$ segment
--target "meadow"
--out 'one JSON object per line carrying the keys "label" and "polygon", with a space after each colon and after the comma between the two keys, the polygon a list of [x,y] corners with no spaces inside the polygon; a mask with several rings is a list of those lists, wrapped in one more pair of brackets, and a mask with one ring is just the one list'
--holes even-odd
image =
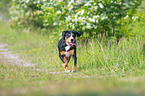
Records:
{"label": "meadow", "polygon": [[[133,95],[145,95],[145,85],[144,87],[145,81],[145,37],[144,39],[145,33],[145,11],[139,9],[139,14],[141,14],[140,20],[133,23],[129,26],[132,30],[129,30],[133,33],[136,33],[136,35],[128,37],[122,37],[118,44],[116,42],[116,37],[108,38],[98,36],[96,39],[91,38],[86,42],[82,41],[82,37],[77,38],[77,55],[78,59],[77,64],[77,71],[73,73],[65,73],[63,68],[61,67],[62,63],[59,58],[58,53],[57,44],[61,36],[61,32],[64,31],[59,28],[57,29],[44,30],[47,31],[53,31],[53,34],[44,34],[44,32],[41,33],[42,30],[30,30],[26,29],[20,30],[22,29],[15,30],[10,27],[9,22],[5,22],[1,21],[0,26],[0,42],[8,44],[9,51],[11,51],[15,54],[19,54],[20,58],[35,64],[34,66],[29,67],[14,65],[9,64],[9,62],[1,62],[0,64],[0,95],[4,96],[15,95],[26,95],[30,96],[34,95],[38,96],[43,95],[68,95],[72,96],[77,95],[82,96],[95,95],[122,95],[126,96]],[[72,58],[68,66],[71,70],[72,64]],[[143,3],[140,8],[144,8]],[[4,58],[0,60],[3,61]]]}

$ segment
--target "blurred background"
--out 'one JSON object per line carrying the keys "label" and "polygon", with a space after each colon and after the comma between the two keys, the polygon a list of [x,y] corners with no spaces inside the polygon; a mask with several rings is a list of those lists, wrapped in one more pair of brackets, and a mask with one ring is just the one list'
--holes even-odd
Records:
{"label": "blurred background", "polygon": [[[145,17],[145,0],[0,0],[0,46],[4,46],[1,44],[7,44],[8,50],[5,52],[10,52],[13,54],[18,54],[20,59],[31,62],[34,66],[26,66],[27,62],[21,62],[21,64],[15,64],[20,61],[18,58],[10,61],[7,55],[3,55],[4,51],[0,49],[0,95],[4,96],[17,95],[80,95],[125,95],[145,95],[145,87],[143,86],[145,83]],[[77,72],[73,73],[65,73],[63,68],[61,67],[62,63],[58,56],[57,43],[61,37],[62,39],[61,32],[65,30],[74,30],[83,33],[81,37],[77,39],[78,46],[77,47],[77,55],[78,59],[77,63]],[[69,64],[70,70],[72,67],[72,59]]]}

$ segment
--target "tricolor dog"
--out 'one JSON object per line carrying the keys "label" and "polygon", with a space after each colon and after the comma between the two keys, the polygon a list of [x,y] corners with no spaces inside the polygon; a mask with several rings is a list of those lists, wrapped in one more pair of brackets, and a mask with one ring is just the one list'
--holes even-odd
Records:
{"label": "tricolor dog", "polygon": [[60,39],[60,41],[58,43],[59,56],[62,62],[63,62],[62,66],[65,70],[65,72],[70,72],[70,70],[68,68],[68,64],[71,57],[71,55],[73,59],[73,63],[72,72],[76,71],[76,65],[77,61],[76,52],[76,46],[77,46],[76,42],[75,38],[76,40],[76,36],[79,37],[81,36],[81,33],[74,31],[69,31],[67,30],[62,32],[62,37],[64,38]]}

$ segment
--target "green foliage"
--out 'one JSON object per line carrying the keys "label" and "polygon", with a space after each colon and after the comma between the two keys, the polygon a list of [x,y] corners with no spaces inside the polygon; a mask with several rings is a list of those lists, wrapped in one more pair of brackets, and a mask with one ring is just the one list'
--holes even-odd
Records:
{"label": "green foliage", "polygon": [[86,36],[91,36],[95,34],[99,34],[107,36],[116,36],[118,39],[124,35],[127,34],[126,29],[127,26],[131,21],[136,19],[138,17],[134,15],[135,11],[135,10],[141,3],[141,1],[137,0],[136,1],[132,0],[129,1],[125,0],[90,0],[83,6],[78,10],[77,10],[76,14],[71,15],[73,16],[68,16],[66,20],[68,22],[65,22],[67,27],[73,29],[74,29],[87,34]]}
{"label": "green foliage", "polygon": [[39,16],[43,19],[42,23],[43,21],[43,26],[47,28],[48,27],[53,27],[57,26],[61,25],[59,26],[63,25],[66,15],[67,16],[73,12],[70,11],[72,11],[74,4],[75,3],[70,0],[66,1],[68,2],[63,2],[67,0],[62,0],[56,1],[58,0],[47,1],[47,0],[42,3],[44,3],[41,7],[40,5],[41,9],[42,10],[36,10],[38,11],[34,12],[35,15]]}
{"label": "green foliage", "polygon": [[41,18],[34,15],[34,11],[39,10],[42,8],[37,5],[41,5],[42,4],[42,0],[41,1],[39,0],[35,1],[37,0],[13,0],[13,4],[11,8],[10,7],[11,16],[12,14],[11,18],[14,22],[15,23],[11,26],[16,27],[21,27],[26,26],[24,27],[29,27],[30,25],[36,27],[41,27],[42,23],[42,19]]}
{"label": "green foliage", "polygon": [[81,0],[13,0],[13,4],[11,10],[12,18],[15,22],[14,27],[30,26],[31,25],[35,27],[45,28],[54,27],[58,27],[63,28],[61,27],[65,25],[64,30],[69,29],[73,29],[78,31],[84,34],[84,37],[92,36],[102,34],[100,35],[105,35],[106,37],[111,36],[116,36],[118,40],[123,36],[129,33],[126,28],[128,24],[132,21],[137,19],[138,17],[139,16],[135,15],[137,7],[141,4],[141,0],[90,0],[86,0],[82,2]]}
{"label": "green foliage", "polygon": [[[87,44],[83,44],[81,40],[77,40],[78,45],[77,48],[77,58],[78,56],[77,65],[77,71],[76,75],[80,77],[81,75],[82,77],[87,75],[91,76],[95,75],[100,76],[114,75],[119,76],[127,76],[145,72],[144,59],[145,61],[144,52],[144,40],[142,37],[130,38],[128,41],[126,38],[122,38],[118,44],[115,43],[116,38],[111,38],[107,43],[103,41],[106,41],[106,39],[105,37],[101,39],[103,40],[94,39],[93,41],[91,38]],[[31,33],[19,32],[17,32],[6,26],[1,26],[0,37],[0,41],[2,41],[9,44],[10,50],[14,50],[14,52],[16,52],[20,53],[24,60],[30,60],[35,64],[37,68],[47,69],[50,71],[54,71],[59,72],[65,70],[61,67],[62,63],[60,59],[59,60],[57,45],[59,38],[56,39],[56,36],[49,35],[49,36]],[[72,57],[71,59],[68,66],[71,70],[72,67]],[[139,27],[139,28],[144,29],[144,28]],[[136,29],[138,28],[137,26]]]}
{"label": "green foliage", "polygon": [[5,19],[5,20],[10,18],[8,8],[9,10],[9,8],[11,4],[11,0],[0,0],[0,20]]}

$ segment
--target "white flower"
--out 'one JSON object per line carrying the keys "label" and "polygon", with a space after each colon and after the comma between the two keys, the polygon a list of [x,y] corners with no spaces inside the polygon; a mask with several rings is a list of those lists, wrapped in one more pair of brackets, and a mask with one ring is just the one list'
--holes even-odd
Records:
{"label": "white flower", "polygon": [[71,0],[71,2],[74,2],[74,0]]}
{"label": "white flower", "polygon": [[86,10],[81,10],[81,15],[83,15],[85,11]]}
{"label": "white flower", "polygon": [[33,4],[36,4],[38,2],[34,1]]}
{"label": "white flower", "polygon": [[71,11],[73,8],[72,4],[68,10]]}
{"label": "white flower", "polygon": [[17,23],[20,24],[20,22]]}
{"label": "white flower", "polygon": [[89,18],[87,19],[91,22],[95,22],[95,19]]}
{"label": "white flower", "polygon": [[129,17],[127,14],[126,17],[123,18],[125,19]]}
{"label": "white flower", "polygon": [[66,19],[66,21],[70,21],[72,19],[71,16],[65,17]]}
{"label": "white flower", "polygon": [[78,17],[77,19],[78,15],[82,12],[80,10],[77,14],[76,12],[75,19],[76,22],[78,20]]}
{"label": "white flower", "polygon": [[80,20],[83,18],[79,17],[77,18]]}
{"label": "white flower", "polygon": [[72,19],[72,23],[73,22],[76,20]]}
{"label": "white flower", "polygon": [[49,24],[48,22],[47,24],[43,24],[44,26],[48,26]]}
{"label": "white flower", "polygon": [[98,6],[95,6],[94,9],[97,10]]}
{"label": "white flower", "polygon": [[83,6],[91,6],[90,2],[95,2],[93,1],[89,1]]}
{"label": "white flower", "polygon": [[131,18],[135,21],[138,17],[137,16],[134,16]]}
{"label": "white flower", "polygon": [[90,23],[87,23],[87,28],[90,29],[91,27]]}
{"label": "white flower", "polygon": [[101,8],[105,7],[101,4],[103,3],[99,3],[100,8]]}
{"label": "white flower", "polygon": [[38,0],[37,3],[40,3],[40,0]]}
{"label": "white flower", "polygon": [[98,23],[98,20],[96,20],[96,23]]}
{"label": "white flower", "polygon": [[81,22],[81,25],[83,25],[85,24]]}
{"label": "white flower", "polygon": [[97,29],[97,25],[93,25],[94,28]]}
{"label": "white flower", "polygon": [[118,15],[120,14],[116,13],[114,14]]}
{"label": "white flower", "polygon": [[48,20],[45,20],[45,22],[48,22]]}
{"label": "white flower", "polygon": [[75,27],[73,23],[72,28],[73,30]]}
{"label": "white flower", "polygon": [[72,23],[69,23],[69,25],[72,25]]}
{"label": "white flower", "polygon": [[82,29],[85,30],[85,27],[83,25]]}
{"label": "white flower", "polygon": [[105,16],[103,16],[102,19],[103,21],[105,18]]}
{"label": "white flower", "polygon": [[60,11],[55,12],[58,14],[62,12]]}
{"label": "white flower", "polygon": [[54,26],[57,25],[57,22],[54,22],[53,24]]}
{"label": "white flower", "polygon": [[93,16],[93,18],[97,18],[101,16],[98,15],[97,16]]}
{"label": "white flower", "polygon": [[29,0],[26,0],[26,3],[29,3]]}
{"label": "white flower", "polygon": [[67,6],[70,6],[74,1],[75,0],[71,0],[71,2],[70,0]]}

